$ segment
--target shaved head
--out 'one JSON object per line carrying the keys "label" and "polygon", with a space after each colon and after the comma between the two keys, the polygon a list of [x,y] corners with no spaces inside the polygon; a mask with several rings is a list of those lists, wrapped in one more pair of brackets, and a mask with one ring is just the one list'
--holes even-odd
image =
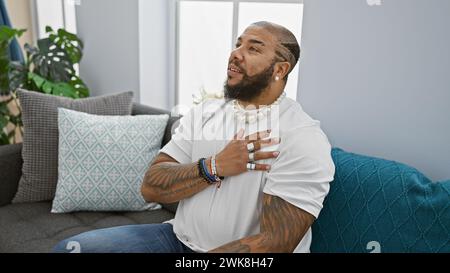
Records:
{"label": "shaved head", "polygon": [[288,74],[292,71],[298,60],[300,55],[300,48],[296,38],[293,33],[284,27],[280,25],[273,23],[265,21],[256,22],[250,25],[260,27],[266,30],[274,36],[277,42],[275,52],[280,61],[286,61],[290,63],[290,68]]}

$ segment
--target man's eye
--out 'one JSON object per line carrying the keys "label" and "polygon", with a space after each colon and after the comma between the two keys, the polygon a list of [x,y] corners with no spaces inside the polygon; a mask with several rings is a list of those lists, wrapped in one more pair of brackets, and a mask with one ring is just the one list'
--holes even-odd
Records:
{"label": "man's eye", "polygon": [[250,47],[249,50],[254,52],[258,52],[258,50],[254,47]]}

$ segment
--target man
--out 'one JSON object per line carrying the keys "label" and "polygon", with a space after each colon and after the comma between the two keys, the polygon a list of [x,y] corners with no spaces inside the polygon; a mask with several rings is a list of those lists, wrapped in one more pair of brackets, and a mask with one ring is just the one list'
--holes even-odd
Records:
{"label": "man", "polygon": [[[141,190],[145,201],[165,203],[179,202],[175,218],[168,222],[161,224],[126,226],[88,232],[66,240],[77,240],[85,251],[113,252],[117,251],[130,252],[308,252],[311,242],[311,225],[317,217],[334,175],[334,166],[331,156],[331,148],[327,138],[320,128],[320,123],[308,116],[297,102],[285,97],[284,90],[288,77],[299,58],[300,49],[294,35],[284,27],[268,22],[258,22],[249,26],[238,39],[229,59],[228,76],[225,85],[225,100],[207,101],[196,107],[183,117],[172,139],[160,152],[146,173]],[[56,250],[64,248],[64,242]]]}

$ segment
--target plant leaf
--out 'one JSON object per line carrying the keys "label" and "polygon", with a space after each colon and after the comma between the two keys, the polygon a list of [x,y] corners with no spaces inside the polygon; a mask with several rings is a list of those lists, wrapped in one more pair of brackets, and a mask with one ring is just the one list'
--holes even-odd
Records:
{"label": "plant leaf", "polygon": [[41,87],[41,90],[48,94],[51,94],[53,89],[53,85],[52,83],[48,81],[44,81]]}
{"label": "plant leaf", "polygon": [[31,55],[38,53],[39,53],[39,52],[38,48],[35,47],[27,43],[25,43],[24,48],[27,53]]}
{"label": "plant leaf", "polygon": [[26,30],[27,29],[17,29],[11,28],[7,26],[3,25],[1,25],[0,28],[0,41],[6,41],[9,43],[12,39],[16,37],[20,37]]}
{"label": "plant leaf", "polygon": [[8,101],[4,101],[0,102],[0,114],[4,116],[9,114],[9,110],[7,106],[7,104],[12,100],[6,100]]}
{"label": "plant leaf", "polygon": [[77,94],[77,90],[72,86],[68,83],[62,82],[55,83],[48,80],[34,73],[31,72],[27,75],[29,75],[29,79],[33,82],[35,86],[39,91],[43,91],[45,93],[55,95],[68,97],[73,98],[79,98],[81,97]]}
{"label": "plant leaf", "polygon": [[26,66],[19,62],[11,62],[10,64],[9,79],[9,87],[11,91],[13,91],[19,88],[23,87],[27,85],[28,75],[28,69]]}
{"label": "plant leaf", "polygon": [[9,138],[8,138],[7,134],[2,131],[0,131],[0,145],[5,145],[10,144]]}
{"label": "plant leaf", "polygon": [[70,81],[71,75],[76,74],[72,63],[66,52],[53,43],[49,38],[45,38],[38,41],[38,52],[34,52],[30,60],[34,63],[34,68],[33,72],[38,74],[43,77],[53,82],[66,82]]}
{"label": "plant leaf", "polygon": [[63,50],[68,54],[70,59],[73,64],[79,63],[82,57],[83,44],[81,40],[74,34],[67,31],[63,29],[58,29],[57,34],[53,33],[49,35],[49,39],[54,43],[59,46],[59,48]]}
{"label": "plant leaf", "polygon": [[37,88],[37,89],[41,90],[42,86],[46,80],[42,77],[32,72],[29,72],[28,75],[28,79],[32,81]]}
{"label": "plant leaf", "polygon": [[10,64],[9,45],[13,38],[17,36],[18,37],[22,35],[25,30],[19,30],[15,29],[5,26],[0,26],[0,95],[6,95],[10,93],[10,77],[9,79]]}
{"label": "plant leaf", "polygon": [[85,83],[82,80],[82,79],[75,75],[73,75],[70,82],[68,83],[76,90],[76,94],[81,98],[84,98],[89,96],[89,90]]}
{"label": "plant leaf", "polygon": [[0,128],[2,129],[8,125],[9,121],[6,117],[2,115],[1,117],[0,115]]}
{"label": "plant leaf", "polygon": [[54,85],[53,94],[56,95],[67,97],[70,97],[76,99],[81,97],[77,94],[77,93],[74,87],[67,83],[57,83]]}
{"label": "plant leaf", "polygon": [[16,126],[23,126],[22,120],[21,118],[21,114],[19,114],[15,116],[10,116],[10,122]]}

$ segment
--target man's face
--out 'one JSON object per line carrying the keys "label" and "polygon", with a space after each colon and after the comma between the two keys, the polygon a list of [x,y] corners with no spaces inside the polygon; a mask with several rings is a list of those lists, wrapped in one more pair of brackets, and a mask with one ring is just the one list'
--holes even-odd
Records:
{"label": "man's face", "polygon": [[275,62],[275,44],[274,37],[267,31],[261,27],[253,26],[249,26],[237,40],[236,47],[231,53],[227,72],[228,76],[225,85],[225,95],[227,98],[238,99],[245,101],[249,101],[259,95],[271,82],[273,74]]}

